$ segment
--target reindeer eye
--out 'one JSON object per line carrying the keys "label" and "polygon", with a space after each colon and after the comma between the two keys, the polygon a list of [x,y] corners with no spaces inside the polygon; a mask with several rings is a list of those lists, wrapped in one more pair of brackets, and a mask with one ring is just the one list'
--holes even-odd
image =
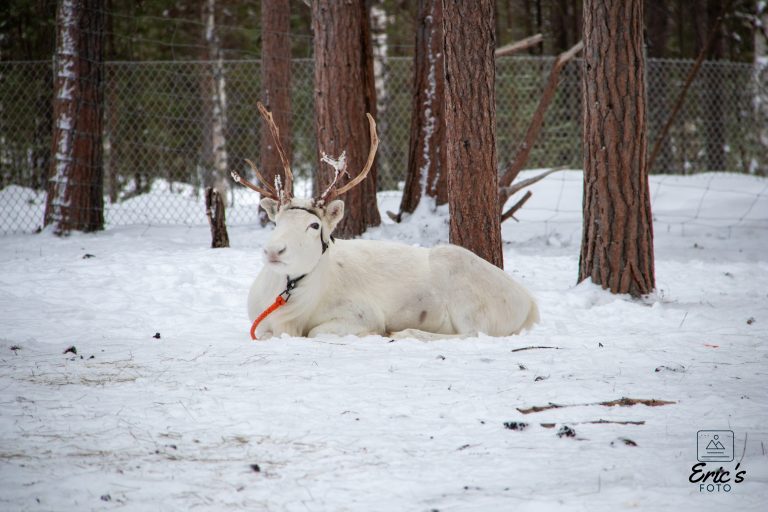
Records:
{"label": "reindeer eye", "polygon": [[316,222],[309,225],[309,228],[315,229],[319,229],[319,223]]}

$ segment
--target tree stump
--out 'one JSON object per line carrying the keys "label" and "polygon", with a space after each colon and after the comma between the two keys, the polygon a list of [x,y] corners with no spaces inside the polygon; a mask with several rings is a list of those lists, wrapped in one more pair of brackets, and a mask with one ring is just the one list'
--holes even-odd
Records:
{"label": "tree stump", "polygon": [[225,211],[225,205],[221,194],[214,187],[207,187],[205,190],[205,199],[206,213],[211,230],[212,241],[211,248],[224,248],[229,247],[229,240],[226,226]]}

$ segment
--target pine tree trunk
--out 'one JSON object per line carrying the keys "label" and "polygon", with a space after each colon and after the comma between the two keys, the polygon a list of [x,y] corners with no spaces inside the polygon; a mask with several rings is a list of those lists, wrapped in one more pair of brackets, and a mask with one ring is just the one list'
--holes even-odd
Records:
{"label": "pine tree trunk", "polygon": [[53,134],[52,157],[45,214],[45,225],[54,224],[56,234],[65,234],[72,230],[93,231],[103,229],[103,155],[102,150],[103,96],[103,44],[105,20],[104,0],[62,0],[58,7],[53,109]]}
{"label": "pine tree trunk", "polygon": [[[644,0],[647,35],[646,47],[648,57],[655,59],[661,59],[667,56],[666,48],[669,36],[669,30],[670,12],[666,0]],[[662,127],[666,118],[672,107],[669,103],[669,79],[651,68],[647,85],[649,97],[653,98],[656,110],[649,110],[649,120],[653,119],[657,120],[657,126],[649,127],[652,137],[655,138]],[[673,155],[670,137],[666,136],[663,140],[659,154],[653,168],[649,168],[647,172],[670,173],[674,172]]]}
{"label": "pine tree trunk", "polygon": [[226,139],[227,112],[226,85],[221,44],[216,25],[216,0],[204,0],[203,7],[204,35],[210,72],[205,75],[203,93],[207,99],[205,103],[208,109],[209,121],[206,126],[207,132],[205,138],[203,161],[205,167],[203,171],[203,184],[207,187],[211,186],[216,188],[223,197],[229,188],[228,171],[228,151]]}
{"label": "pine tree trunk", "polygon": [[[368,111],[375,117],[375,91],[372,61],[369,23],[364,0],[341,2],[330,0],[312,0],[312,25],[314,36],[315,78],[315,121],[319,159],[323,152],[334,158],[346,151],[349,174],[353,177],[364,168],[370,146],[368,123],[365,115]],[[379,225],[380,221],[376,199],[376,168],[375,163],[368,176],[360,185],[341,196],[345,203],[345,217],[335,231],[341,237],[354,237],[364,232],[367,226]],[[316,193],[325,190],[332,181],[334,172],[327,164],[319,164]],[[348,177],[339,180],[338,185],[348,182]]]}
{"label": "pine tree trunk", "polygon": [[445,124],[446,128],[448,190],[450,217],[450,242],[464,247],[497,266],[504,267],[501,247],[499,194],[495,131],[495,82],[493,1],[489,0],[466,2],[459,0],[443,0],[443,24],[446,78],[445,88],[446,102]]}
{"label": "pine tree trunk", "polygon": [[408,166],[404,190],[400,207],[400,214],[413,212],[419,204],[422,196],[428,196],[434,199],[437,205],[445,204],[448,200],[446,164],[446,146],[444,142],[445,126],[444,120],[445,92],[445,74],[442,26],[442,0],[419,0],[414,67],[412,114],[410,132]]}
{"label": "pine tree trunk", "polygon": [[[706,96],[704,100],[708,114],[705,126],[706,139],[707,171],[725,171],[725,144],[723,98],[723,89],[724,79],[718,67],[712,66],[710,70],[705,70],[704,76]],[[706,38],[716,23],[722,8],[721,0],[707,0],[706,10],[707,24],[707,29],[704,33]],[[713,61],[720,61],[724,56],[723,31],[722,24],[717,33],[709,58]]]}
{"label": "pine tree trunk", "polygon": [[614,293],[628,293],[636,297],[651,292],[655,287],[652,227],[646,160],[647,156],[644,59],[643,40],[642,0],[586,0],[584,8],[583,139],[584,159],[583,234],[581,249],[579,280],[589,279]]}
{"label": "pine tree trunk", "polygon": [[[292,162],[292,149],[291,126],[292,121],[291,100],[291,41],[289,36],[290,30],[290,0],[261,0],[261,26],[269,29],[262,31],[261,71],[262,93],[262,102],[272,113],[274,121],[280,132],[280,141],[288,161]],[[272,137],[266,125],[262,125],[261,136],[260,169],[266,179],[273,185],[275,176],[283,176],[283,167]],[[263,226],[269,221],[265,211],[259,207],[260,222]]]}

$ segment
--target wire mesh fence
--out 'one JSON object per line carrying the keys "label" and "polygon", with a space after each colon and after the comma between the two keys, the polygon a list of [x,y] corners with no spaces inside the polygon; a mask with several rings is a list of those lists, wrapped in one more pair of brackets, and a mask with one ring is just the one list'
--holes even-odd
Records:
{"label": "wire mesh fence", "polygon": [[[148,222],[147,212],[169,224],[205,223],[204,211],[192,217],[183,205],[190,198],[202,198],[203,178],[211,164],[205,154],[207,126],[205,85],[216,70],[213,62],[174,61],[170,62],[109,62],[105,65],[104,180],[106,225]],[[652,169],[652,173],[685,174],[709,171],[724,171],[768,175],[768,152],[759,135],[765,124],[766,85],[753,65],[727,62],[706,62],[700,71]],[[42,209],[51,161],[52,67],[50,62],[0,62],[0,233],[33,231],[42,224]],[[497,60],[497,140],[500,171],[511,163],[538,102],[554,58],[548,57],[511,57]],[[378,89],[380,144],[378,158],[379,191],[400,189],[407,166],[412,91],[411,58],[391,58],[386,61]],[[527,167],[538,168],[566,165],[581,169],[581,61],[571,61],[562,72],[557,94],[547,113],[542,131],[531,153]],[[230,169],[245,171],[244,159],[258,160],[262,123],[255,106],[261,95],[259,60],[224,61],[223,66],[226,88],[226,144]],[[291,78],[293,167],[300,186],[309,194],[317,159],[313,104],[313,64],[311,58],[292,61]],[[650,59],[647,68],[649,142],[653,142],[668,115],[692,65],[692,61]],[[232,190],[227,218],[231,224],[257,222],[256,199]]]}

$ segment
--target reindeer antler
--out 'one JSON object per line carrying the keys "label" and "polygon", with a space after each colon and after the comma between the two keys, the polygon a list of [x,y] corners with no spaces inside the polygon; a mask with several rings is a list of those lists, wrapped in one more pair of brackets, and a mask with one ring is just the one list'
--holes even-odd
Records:
{"label": "reindeer antler", "polygon": [[323,194],[314,200],[320,204],[330,201],[352,189],[364,180],[371,169],[377,150],[379,141],[376,130],[376,122],[369,112],[366,114],[369,123],[371,143],[367,161],[363,169],[356,177],[340,188],[335,188],[335,183],[339,176],[338,168],[333,182]]}
{"label": "reindeer antler", "polygon": [[283,166],[285,178],[285,185],[283,185],[279,175],[275,176],[275,181],[273,186],[266,180],[257,167],[252,161],[245,159],[260,181],[264,186],[264,188],[255,185],[241,176],[236,172],[232,170],[231,175],[234,181],[243,185],[259,193],[263,196],[267,197],[287,203],[293,197],[292,193],[293,177],[291,170],[280,141],[279,134],[279,130],[275,123],[272,114],[264,106],[261,102],[257,102],[257,106],[260,113],[266,122],[272,136]]}
{"label": "reindeer antler", "polygon": [[260,187],[252,183],[246,179],[241,176],[235,171],[231,171],[230,175],[235,182],[243,185],[259,193],[263,196],[268,197],[277,200],[278,196],[270,186],[269,190]]}
{"label": "reindeer antler", "polygon": [[257,107],[260,113],[266,122],[270,131],[283,166],[285,179],[282,190],[277,189],[278,194],[283,203],[288,203],[293,196],[293,175],[283,149],[280,141],[279,130],[273,118],[272,113],[267,110],[261,102],[257,102]]}

